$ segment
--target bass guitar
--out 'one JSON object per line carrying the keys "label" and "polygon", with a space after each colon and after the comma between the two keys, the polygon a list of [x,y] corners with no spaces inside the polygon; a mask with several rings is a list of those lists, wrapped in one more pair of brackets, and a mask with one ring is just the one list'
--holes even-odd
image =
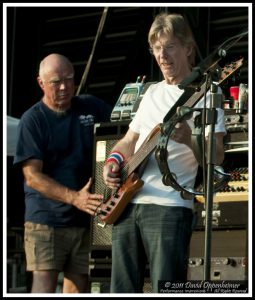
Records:
{"label": "bass guitar", "polygon": [[122,185],[119,189],[114,191],[108,188],[106,190],[103,201],[100,206],[100,211],[97,216],[106,224],[113,224],[121,214],[124,210],[126,206],[137,192],[140,191],[144,183],[142,179],[140,179],[139,175],[135,172],[138,168],[152,152],[155,148],[157,144],[158,139],[160,136],[160,125],[158,124],[152,131],[137,151],[125,164],[121,170]]}

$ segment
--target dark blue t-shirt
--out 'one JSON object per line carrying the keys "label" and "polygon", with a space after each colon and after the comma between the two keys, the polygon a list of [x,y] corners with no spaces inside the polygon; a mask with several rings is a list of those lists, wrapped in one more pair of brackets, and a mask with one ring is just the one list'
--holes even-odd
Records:
{"label": "dark blue t-shirt", "polygon": [[[92,173],[93,147],[93,136],[94,124],[109,121],[111,112],[111,107],[101,100],[91,95],[80,95],[73,98],[71,107],[65,114],[60,115],[50,109],[41,101],[37,103],[24,113],[19,122],[17,148],[14,160],[14,164],[18,164],[23,162],[28,159],[38,159],[43,161],[43,172],[61,184],[75,190],[81,189],[87,182]],[[35,223],[46,224],[56,227],[69,226],[88,226],[89,222],[89,215],[79,210],[75,207],[62,202],[45,198],[42,194],[30,188],[24,182],[25,200],[26,207],[25,214],[25,221],[30,221]]]}

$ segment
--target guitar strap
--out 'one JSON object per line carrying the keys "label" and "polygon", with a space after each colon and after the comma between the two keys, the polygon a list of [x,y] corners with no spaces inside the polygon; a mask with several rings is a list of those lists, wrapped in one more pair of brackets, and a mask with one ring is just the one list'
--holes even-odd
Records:
{"label": "guitar strap", "polygon": [[[186,103],[191,96],[195,93],[195,89],[194,88],[186,87],[184,90],[184,92],[177,101],[170,109],[166,115],[163,120],[163,123],[165,123],[171,119],[176,113],[177,107],[182,106]],[[137,173],[139,177],[140,178],[141,178],[144,172],[148,162],[150,155],[148,155],[138,168]]]}
{"label": "guitar strap", "polygon": [[186,103],[191,96],[195,93],[195,88],[186,87],[183,94],[180,97],[175,104],[171,107],[169,111],[166,115],[163,120],[163,123],[165,123],[171,119],[174,115],[176,113],[177,107],[182,106]]}

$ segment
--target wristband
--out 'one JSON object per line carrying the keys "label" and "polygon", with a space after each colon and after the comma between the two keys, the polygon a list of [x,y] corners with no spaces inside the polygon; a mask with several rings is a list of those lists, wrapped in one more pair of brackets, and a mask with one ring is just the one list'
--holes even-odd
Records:
{"label": "wristband", "polygon": [[111,152],[109,156],[106,161],[106,163],[113,161],[114,162],[118,164],[119,165],[121,165],[124,161],[124,156],[119,152]]}

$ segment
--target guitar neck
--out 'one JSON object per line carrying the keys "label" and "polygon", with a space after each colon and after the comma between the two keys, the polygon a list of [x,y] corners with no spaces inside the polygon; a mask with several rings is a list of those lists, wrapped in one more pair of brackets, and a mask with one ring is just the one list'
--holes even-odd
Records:
{"label": "guitar neck", "polygon": [[122,170],[122,175],[123,179],[125,179],[138,168],[143,161],[148,157],[155,148],[158,142],[158,139],[160,135],[160,127],[158,124],[153,130],[149,136],[137,151],[130,159],[125,165]]}

